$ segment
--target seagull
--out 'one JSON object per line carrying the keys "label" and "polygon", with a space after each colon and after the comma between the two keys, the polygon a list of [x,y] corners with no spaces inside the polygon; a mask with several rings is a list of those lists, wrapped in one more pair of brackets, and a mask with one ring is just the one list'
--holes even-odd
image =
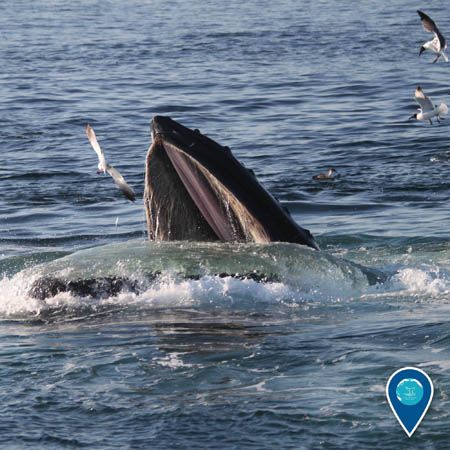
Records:
{"label": "seagull", "polygon": [[131,201],[135,202],[135,194],[133,190],[126,182],[118,170],[109,165],[106,161],[104,154],[97,141],[96,136],[93,130],[88,123],[86,130],[87,136],[93,148],[97,154],[99,159],[98,169],[97,174],[104,173],[108,173],[113,179],[115,183],[125,196]]}
{"label": "seagull", "polygon": [[447,63],[448,59],[444,52],[447,47],[446,39],[444,37],[440,32],[435,23],[431,18],[421,11],[417,10],[422,22],[423,27],[426,31],[434,33],[434,39],[425,43],[421,47],[419,51],[419,57],[425,50],[429,50],[437,54],[437,56],[433,62],[434,63],[438,60],[441,55]]}
{"label": "seagull", "polygon": [[322,174],[316,175],[311,178],[316,179],[332,179],[333,177],[333,172],[336,172],[337,174],[337,170],[333,168],[330,168],[327,174]]}
{"label": "seagull", "polygon": [[437,121],[444,120],[440,115],[446,115],[448,112],[448,108],[446,104],[442,103],[438,106],[434,106],[430,98],[425,95],[421,87],[418,85],[415,91],[414,98],[419,105],[420,105],[419,112],[414,114],[410,116],[408,120],[415,118],[418,120],[429,120],[430,124],[432,124],[431,117],[437,116]]}

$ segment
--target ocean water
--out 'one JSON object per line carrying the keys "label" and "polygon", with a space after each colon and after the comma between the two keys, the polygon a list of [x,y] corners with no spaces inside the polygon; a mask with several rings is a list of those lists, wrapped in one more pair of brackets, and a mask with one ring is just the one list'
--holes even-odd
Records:
{"label": "ocean water", "polygon": [[[416,12],[418,6],[435,19],[443,34],[450,37],[450,20],[437,0],[422,6],[410,1],[345,3],[337,1],[223,2],[81,0],[77,2],[33,0],[29,2],[5,0],[0,17],[1,52],[0,113],[1,159],[0,170],[0,446],[4,448],[91,448],[320,449],[405,448],[447,449],[450,435],[450,240],[449,121],[435,124],[406,119],[416,111],[413,93],[418,83],[435,103],[450,101],[449,66],[427,52],[418,57],[419,47],[433,36],[423,30]],[[225,244],[148,242],[143,204],[144,158],[151,141],[149,125],[153,115],[167,115],[227,146],[291,212],[295,220],[314,234],[322,250],[318,252],[292,244]],[[413,365],[426,371],[434,383],[435,396],[427,415],[413,436],[408,438],[391,412],[385,396],[385,384],[395,369]],[[127,276],[140,282],[141,292],[94,299],[62,293],[44,302],[27,295],[32,282],[45,274],[73,279],[107,275]],[[97,161],[84,132],[90,122],[111,164],[120,170],[139,197],[134,205],[123,198],[108,176],[96,175]],[[214,274],[253,271],[276,276],[266,283]],[[363,272],[349,261],[382,272],[385,282],[371,285]],[[311,177],[332,168],[337,168],[338,178],[323,183]],[[151,282],[145,277],[149,271],[161,274]]]}

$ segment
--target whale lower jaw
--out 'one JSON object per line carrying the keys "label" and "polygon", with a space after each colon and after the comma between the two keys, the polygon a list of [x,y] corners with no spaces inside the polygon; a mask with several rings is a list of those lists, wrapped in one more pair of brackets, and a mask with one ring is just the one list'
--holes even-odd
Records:
{"label": "whale lower jaw", "polygon": [[[74,296],[95,299],[106,299],[126,292],[138,295],[145,291],[153,283],[158,281],[162,275],[161,272],[147,273],[144,281],[135,280],[125,277],[104,277],[81,279],[69,281],[56,277],[44,277],[40,278],[34,282],[28,292],[28,296],[40,300],[45,300],[62,293],[69,293]],[[219,273],[213,275],[222,278],[229,277],[242,280],[249,279],[258,282],[264,283],[279,282],[277,275],[266,275],[253,272],[238,274]],[[196,275],[178,274],[177,277],[186,280],[197,280],[201,278],[201,275]]]}

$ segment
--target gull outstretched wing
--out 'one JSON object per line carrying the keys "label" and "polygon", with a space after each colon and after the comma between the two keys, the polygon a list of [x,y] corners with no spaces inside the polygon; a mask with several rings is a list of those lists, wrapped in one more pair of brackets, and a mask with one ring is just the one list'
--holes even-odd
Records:
{"label": "gull outstretched wing", "polygon": [[115,183],[122,192],[129,200],[134,202],[136,198],[135,197],[135,193],[133,189],[128,185],[123,177],[118,170],[112,167],[113,166],[108,166],[106,171],[110,174],[113,179]]}
{"label": "gull outstretched wing", "polygon": [[432,111],[434,108],[433,104],[429,97],[426,96],[420,86],[418,86],[415,91],[414,98],[418,104],[419,104],[422,110],[422,112],[425,112]]}
{"label": "gull outstretched wing", "polygon": [[99,161],[99,170],[101,170],[106,173],[107,167],[107,163],[103,152],[99,145],[94,131],[90,126],[89,123],[86,128],[86,133],[89,140],[98,157]]}

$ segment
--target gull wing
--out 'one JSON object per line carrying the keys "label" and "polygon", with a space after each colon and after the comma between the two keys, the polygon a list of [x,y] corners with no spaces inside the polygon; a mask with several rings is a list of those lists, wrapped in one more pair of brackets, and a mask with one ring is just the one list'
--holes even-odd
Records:
{"label": "gull wing", "polygon": [[99,145],[94,131],[90,126],[89,123],[86,128],[86,133],[89,140],[99,159],[99,169],[104,171],[105,172],[107,167],[107,163],[103,152]]}
{"label": "gull wing", "polygon": [[113,166],[108,166],[107,169],[108,174],[112,177],[115,183],[122,192],[129,200],[134,202],[136,198],[135,197],[135,193],[133,189],[128,185],[123,177],[118,170],[112,167]]}
{"label": "gull wing", "polygon": [[440,47],[438,47],[437,51],[439,52],[441,48],[446,48],[446,41],[444,37],[440,32],[434,21],[427,15],[418,9],[417,12],[420,16],[423,27],[426,31],[435,33],[436,37],[438,38]]}
{"label": "gull wing", "polygon": [[440,49],[444,49],[447,48],[446,40],[442,34],[437,29],[436,36],[438,37],[440,45]]}
{"label": "gull wing", "polygon": [[415,101],[419,104],[421,108],[423,113],[430,111],[432,111],[434,108],[433,104],[429,97],[426,96],[423,91],[420,87],[417,87],[415,91],[414,97]]}
{"label": "gull wing", "polygon": [[437,32],[437,28],[435,22],[427,15],[418,9],[417,12],[421,18],[422,24],[425,30],[429,32]]}

